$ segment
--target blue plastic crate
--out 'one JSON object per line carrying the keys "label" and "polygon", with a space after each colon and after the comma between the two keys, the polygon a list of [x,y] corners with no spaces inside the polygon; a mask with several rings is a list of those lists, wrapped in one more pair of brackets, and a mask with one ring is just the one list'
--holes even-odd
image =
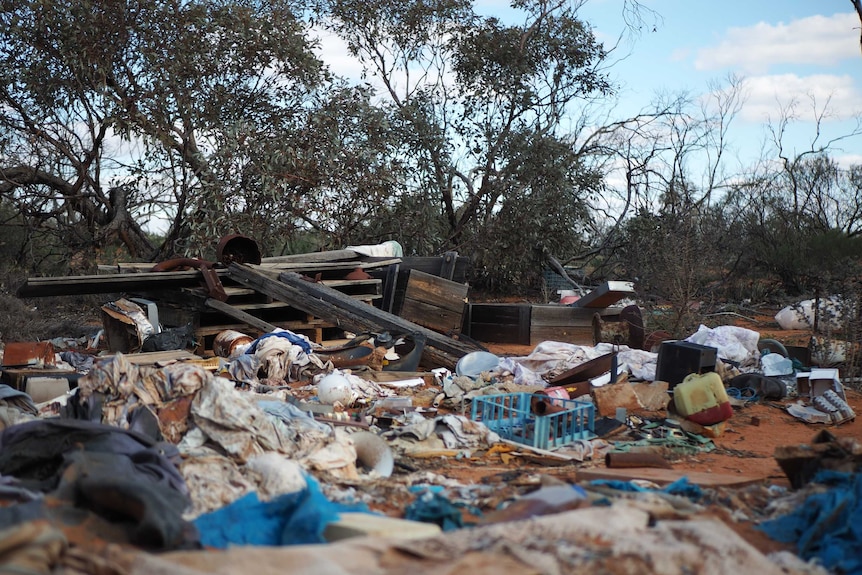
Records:
{"label": "blue plastic crate", "polygon": [[[475,397],[472,401],[471,420],[480,421],[502,438],[541,449],[549,449],[566,445],[577,440],[594,438],[595,410],[593,403],[583,401],[552,398],[546,395],[525,393],[510,393]],[[548,402],[563,409],[557,412],[539,415],[534,408],[537,402]]]}

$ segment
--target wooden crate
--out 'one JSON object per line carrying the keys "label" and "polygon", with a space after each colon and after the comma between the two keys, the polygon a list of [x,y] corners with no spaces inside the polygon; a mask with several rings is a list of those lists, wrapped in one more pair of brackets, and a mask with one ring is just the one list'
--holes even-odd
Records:
{"label": "wooden crate", "polygon": [[469,288],[466,284],[462,284],[444,279],[412,268],[409,273],[404,296],[404,300],[399,314],[402,318],[441,333],[459,333],[462,327],[465,304]]}
{"label": "wooden crate", "polygon": [[593,316],[597,313],[603,316],[618,316],[621,308],[594,309],[555,304],[533,305],[531,309],[530,334],[530,345],[536,345],[544,341],[555,341],[590,346],[594,345]]}
{"label": "wooden crate", "polygon": [[531,318],[531,304],[485,303],[468,303],[465,312],[463,333],[475,340],[489,343],[530,344]]}

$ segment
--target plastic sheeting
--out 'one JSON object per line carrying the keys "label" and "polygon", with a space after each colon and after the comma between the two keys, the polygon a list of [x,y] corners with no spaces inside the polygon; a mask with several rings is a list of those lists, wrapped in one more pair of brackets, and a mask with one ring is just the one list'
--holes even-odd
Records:
{"label": "plastic sheeting", "polygon": [[845,473],[830,471],[820,471],[813,481],[830,487],[827,491],[815,493],[806,498],[804,503],[791,513],[763,523],[758,527],[776,541],[796,544],[798,554],[804,559],[818,559],[829,571],[847,574],[862,574],[862,476],[858,473]]}
{"label": "plastic sheeting", "polygon": [[323,533],[327,524],[337,520],[339,512],[358,511],[367,511],[364,505],[347,506],[329,501],[321,491],[317,481],[309,475],[305,489],[277,497],[268,502],[261,502],[256,493],[252,493],[217,511],[199,517],[195,522],[204,545],[222,549],[232,545],[252,545],[275,546],[317,543],[325,543]]}

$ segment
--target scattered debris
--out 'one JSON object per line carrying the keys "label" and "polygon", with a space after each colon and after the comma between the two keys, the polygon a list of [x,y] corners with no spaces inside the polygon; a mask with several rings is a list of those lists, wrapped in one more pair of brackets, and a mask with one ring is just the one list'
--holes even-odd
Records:
{"label": "scattered debris", "polygon": [[[136,566],[119,572],[247,572],[249,564],[277,566],[280,572],[312,572],[328,565],[342,573],[484,569],[508,572],[565,573],[578,571],[659,573],[712,572],[815,573],[809,559],[846,573],[859,569],[859,544],[836,526],[859,506],[838,509],[837,502],[857,492],[862,453],[858,439],[839,435],[855,418],[860,398],[844,389],[838,369],[798,365],[780,345],[762,346],[757,332],[731,326],[703,327],[684,341],[657,341],[657,352],[649,351],[638,306],[611,307],[633,293],[630,282],[609,282],[567,304],[550,304],[516,310],[518,338],[538,341],[527,355],[494,354],[473,338],[473,322],[491,308],[471,307],[457,254],[449,254],[430,268],[413,269],[394,245],[265,259],[252,239],[234,233],[220,243],[217,262],[153,265],[121,264],[109,275],[58,280],[30,279],[21,294],[40,297],[63,293],[125,293],[101,307],[104,336],[76,343],[24,342],[6,344],[0,390],[0,473],[3,477],[0,564],[40,572],[105,572],[104,561]],[[682,469],[684,463],[730,449],[725,439],[746,426],[768,434],[772,415],[828,425],[809,445],[781,445],[773,458],[786,477]],[[758,525],[778,542],[797,542],[796,556],[767,555],[745,540],[740,526]],[[25,538],[42,548],[42,565],[32,568],[17,542]]]}

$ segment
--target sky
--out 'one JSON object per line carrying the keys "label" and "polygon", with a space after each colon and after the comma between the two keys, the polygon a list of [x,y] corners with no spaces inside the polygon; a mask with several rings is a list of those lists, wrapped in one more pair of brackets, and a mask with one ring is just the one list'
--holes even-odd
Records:
{"label": "sky", "polygon": [[[618,45],[610,57],[615,61],[608,71],[619,88],[619,102],[614,112],[616,120],[645,110],[658,93],[704,95],[712,84],[724,82],[731,74],[744,79],[745,103],[732,125],[733,147],[742,162],[754,162],[761,153],[769,122],[776,123],[783,111],[792,110],[795,117],[784,143],[787,150],[798,153],[811,148],[816,134],[815,115],[822,115],[820,142],[852,133],[858,126],[855,119],[862,111],[862,55],[859,20],[849,0],[724,0],[715,3],[702,0],[639,0],[655,14],[645,14],[643,30],[618,42],[621,34],[627,30],[622,9],[625,0],[588,0],[579,12],[606,48]],[[343,52],[332,38],[324,39],[325,58],[337,74],[355,78],[359,69]],[[844,165],[862,162],[862,135],[841,140],[830,147],[832,156]],[[500,16],[504,21],[514,15],[506,0],[475,0],[476,9],[481,13]]]}
{"label": "sky", "polygon": [[[821,141],[850,134],[858,127],[856,119],[862,112],[862,50],[860,46],[860,22],[849,0],[726,0],[719,2],[691,0],[642,0],[642,4],[655,11],[655,17],[648,16],[640,33],[622,43],[613,57],[627,55],[612,67],[612,73],[621,85],[621,105],[624,110],[638,111],[648,104],[657,92],[704,94],[710,90],[710,82],[723,82],[731,73],[744,79],[745,103],[732,127],[739,150],[752,156],[759,153],[767,124],[778,121],[783,110],[792,109],[796,118],[786,145],[798,153],[810,148],[816,135],[815,114],[823,115]],[[625,26],[621,10],[623,0],[590,0],[581,10],[581,16],[593,25],[595,34],[607,46],[614,45]],[[839,141],[832,147],[833,156],[843,164],[862,163],[862,134]]]}

